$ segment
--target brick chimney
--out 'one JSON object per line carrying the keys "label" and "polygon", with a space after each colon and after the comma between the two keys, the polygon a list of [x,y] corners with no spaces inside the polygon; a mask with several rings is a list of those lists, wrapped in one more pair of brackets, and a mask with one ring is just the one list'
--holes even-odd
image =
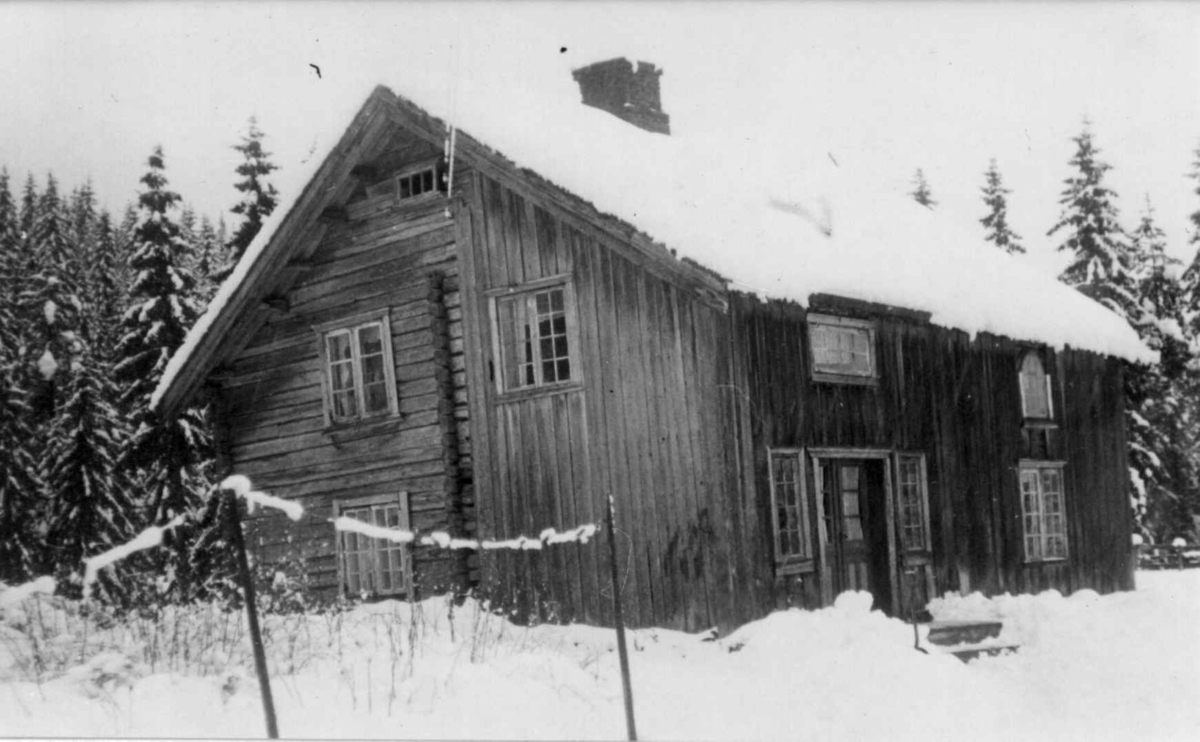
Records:
{"label": "brick chimney", "polygon": [[633,64],[625,58],[615,58],[578,69],[572,73],[580,88],[583,103],[608,112],[647,131],[669,135],[669,116],[662,111],[659,79],[663,71],[650,63],[639,61],[635,70]]}

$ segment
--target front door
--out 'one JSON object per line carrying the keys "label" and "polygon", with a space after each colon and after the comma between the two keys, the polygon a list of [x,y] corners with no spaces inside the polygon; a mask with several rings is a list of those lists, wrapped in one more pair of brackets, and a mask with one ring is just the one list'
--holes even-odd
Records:
{"label": "front door", "polygon": [[818,458],[816,470],[822,502],[826,568],[832,596],[851,590],[867,591],[873,594],[876,608],[887,610],[891,609],[891,581],[889,577],[887,515],[885,491],[885,461],[872,459],[836,458]]}

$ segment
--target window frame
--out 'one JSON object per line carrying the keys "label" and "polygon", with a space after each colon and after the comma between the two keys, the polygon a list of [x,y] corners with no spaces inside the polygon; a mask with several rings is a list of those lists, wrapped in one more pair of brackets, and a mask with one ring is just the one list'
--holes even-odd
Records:
{"label": "window frame", "polygon": [[[392,194],[396,204],[404,205],[422,202],[438,196],[444,197],[446,192],[446,185],[443,181],[444,175],[444,169],[441,158],[432,158],[410,164],[397,171],[391,177]],[[431,190],[423,191],[417,195],[401,196],[401,181],[428,170],[432,172],[433,185]]]}
{"label": "window frame", "polygon": [[[768,447],[767,452],[769,492],[770,493],[772,533],[775,565],[777,574],[784,575],[814,572],[817,547],[813,533],[810,495],[807,485],[807,467],[804,452],[802,448]],[[784,554],[781,536],[782,532],[779,520],[779,494],[776,473],[776,462],[777,458],[792,458],[796,462],[799,527],[801,554]]]}
{"label": "window frame", "polygon": [[[496,393],[504,400],[582,388],[584,376],[580,349],[578,310],[573,282],[569,274],[561,274],[512,286],[486,291],[492,335],[492,375]],[[566,327],[567,359],[570,376],[565,380],[549,382],[537,381],[532,385],[510,386],[506,374],[510,352],[515,352],[516,348],[505,348],[501,323],[501,303],[508,301],[519,301],[523,296],[527,303],[526,311],[536,313],[536,295],[556,289],[563,289],[563,309]],[[540,379],[543,372],[540,343],[533,342],[532,347],[535,378]]]}
{"label": "window frame", "polygon": [[[904,555],[932,553],[932,527],[929,500],[929,490],[926,457],[925,453],[897,451],[895,455],[895,488],[898,551]],[[916,546],[910,546],[906,535],[907,525],[905,521],[905,482],[903,476],[903,465],[914,461],[917,467],[918,504],[920,509],[918,516],[922,531],[921,543]]]}
{"label": "window frame", "polygon": [[[1034,424],[1053,425],[1055,418],[1055,408],[1053,396],[1053,385],[1051,379],[1051,375],[1047,370],[1047,363],[1043,353],[1036,349],[1030,349],[1020,354],[1017,369],[1018,385],[1021,403],[1021,418],[1027,423]],[[1047,412],[1046,416],[1031,415],[1028,408],[1029,402],[1026,391],[1024,366],[1027,360],[1032,357],[1037,360],[1041,368],[1047,403]]]}
{"label": "window frame", "polygon": [[[1070,544],[1067,511],[1065,476],[1065,462],[1044,460],[1020,460],[1018,467],[1018,485],[1017,489],[1021,516],[1021,532],[1023,560],[1025,564],[1056,563],[1069,561],[1070,557]],[[1046,494],[1043,490],[1042,471],[1053,470],[1058,474],[1059,489],[1057,493],[1059,504],[1058,516],[1061,520],[1061,530],[1052,534],[1047,530],[1048,518],[1056,513],[1048,513],[1045,504]],[[1027,528],[1028,519],[1031,515],[1026,508],[1026,495],[1023,483],[1026,472],[1034,472],[1037,485],[1036,495],[1038,507],[1037,513],[1033,514],[1039,521],[1037,534],[1030,535]],[[1061,536],[1063,546],[1061,555],[1047,556],[1047,544],[1051,536]],[[1031,554],[1030,549],[1031,538],[1039,539],[1038,554]]]}
{"label": "window frame", "polygon": [[[871,320],[809,312],[806,319],[808,346],[808,356],[812,380],[816,382],[873,385],[878,384],[879,378],[876,323]],[[819,326],[838,328],[850,328],[866,331],[869,368],[863,373],[826,370],[820,368],[817,360],[816,335],[815,328]]]}
{"label": "window frame", "polygon": [[[398,543],[364,536],[355,533],[334,530],[339,594],[350,598],[359,597],[365,594],[371,598],[402,597],[413,595],[413,554],[412,543]],[[346,541],[351,536],[370,539],[373,555],[376,561],[376,574],[378,579],[378,556],[381,551],[397,550],[401,559],[401,573],[403,590],[386,592],[350,593]],[[411,531],[411,515],[408,491],[338,499],[333,502],[334,518],[343,516],[347,511],[383,506],[396,505],[398,509],[398,528]]]}
{"label": "window frame", "polygon": [[[379,310],[361,314],[314,326],[317,339],[322,391],[324,421],[326,429],[365,424],[399,416],[398,395],[395,373],[395,360],[392,345],[389,307]],[[359,331],[370,326],[378,326],[380,330],[385,388],[387,396],[387,410],[364,415],[365,405],[363,375],[358,338]],[[353,417],[335,417],[334,412],[334,396],[331,362],[328,350],[328,338],[347,332],[351,338],[352,366],[357,414]]]}

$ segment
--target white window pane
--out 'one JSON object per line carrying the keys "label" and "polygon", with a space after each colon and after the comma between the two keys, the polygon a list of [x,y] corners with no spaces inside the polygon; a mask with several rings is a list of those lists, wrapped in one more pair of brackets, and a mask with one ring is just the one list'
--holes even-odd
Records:
{"label": "white window pane", "polygon": [[383,350],[381,327],[379,324],[374,324],[360,328],[358,332],[360,351],[360,355],[365,356],[378,354],[382,354]]}
{"label": "white window pane", "polygon": [[344,392],[338,392],[333,395],[333,417],[341,419],[357,417],[357,402],[353,388]]}
{"label": "white window pane", "polygon": [[350,337],[348,332],[341,332],[332,334],[327,337],[327,350],[330,361],[346,360],[350,360],[352,356],[352,351],[350,343]]}
{"label": "white window pane", "polygon": [[1047,377],[1041,360],[1036,354],[1028,353],[1023,360],[1020,375],[1020,379],[1024,403],[1023,416],[1037,418],[1050,418],[1050,411],[1047,384]]}

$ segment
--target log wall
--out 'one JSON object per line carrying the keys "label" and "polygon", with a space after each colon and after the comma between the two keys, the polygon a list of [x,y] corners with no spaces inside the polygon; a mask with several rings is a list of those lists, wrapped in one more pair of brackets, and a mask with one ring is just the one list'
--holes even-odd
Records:
{"label": "log wall", "polygon": [[[338,569],[332,518],[335,500],[408,492],[412,527],[423,530],[447,530],[456,535],[467,534],[471,491],[471,432],[466,410],[461,301],[453,219],[446,216],[444,197],[399,206],[390,195],[362,198],[350,204],[344,220],[328,228],[306,271],[287,294],[288,310],[270,317],[221,375],[228,455],[234,470],[250,477],[256,487],[304,504],[309,517],[297,524],[271,513],[254,518],[248,527],[252,544],[263,561],[299,564],[311,587],[324,595],[336,594]],[[387,308],[400,416],[334,429],[325,426],[317,325]],[[461,554],[417,546],[414,553],[414,580],[426,594],[465,585],[469,563]]]}

